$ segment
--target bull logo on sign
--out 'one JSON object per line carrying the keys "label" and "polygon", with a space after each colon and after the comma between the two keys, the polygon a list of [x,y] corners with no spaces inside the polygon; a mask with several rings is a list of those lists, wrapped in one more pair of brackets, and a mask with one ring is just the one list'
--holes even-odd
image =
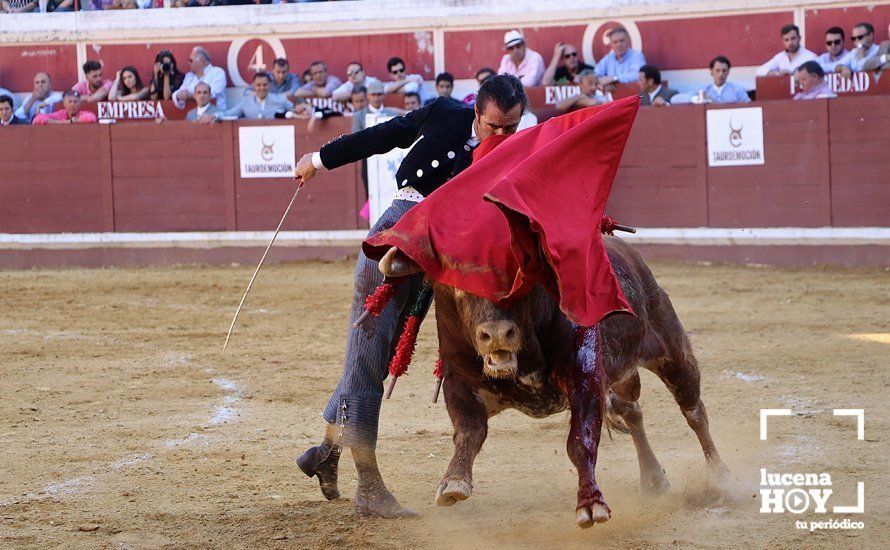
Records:
{"label": "bull logo on sign", "polygon": [[275,142],[271,139],[270,143],[266,143],[266,134],[261,139],[262,146],[261,151],[261,156],[263,160],[269,162],[273,160],[274,156],[274,149],[273,149]]}
{"label": "bull logo on sign", "polygon": [[741,132],[744,126],[740,123],[736,129],[734,123],[734,117],[729,119],[730,132],[729,137],[729,141],[732,146],[737,148],[741,146],[742,142],[742,136]]}

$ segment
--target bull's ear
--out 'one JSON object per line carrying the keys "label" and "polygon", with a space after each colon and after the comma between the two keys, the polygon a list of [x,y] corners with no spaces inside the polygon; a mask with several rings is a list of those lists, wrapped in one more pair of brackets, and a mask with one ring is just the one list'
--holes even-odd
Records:
{"label": "bull's ear", "polygon": [[423,269],[403,254],[395,247],[391,247],[379,262],[379,270],[387,277],[400,277],[422,273]]}

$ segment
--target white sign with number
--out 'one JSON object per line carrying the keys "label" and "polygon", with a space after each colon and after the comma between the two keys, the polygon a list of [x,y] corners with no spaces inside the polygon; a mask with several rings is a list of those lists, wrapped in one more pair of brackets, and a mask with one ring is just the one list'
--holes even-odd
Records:
{"label": "white sign with number", "polygon": [[763,116],[761,107],[726,109],[709,109],[706,114],[707,124],[708,165],[712,167],[752,165],[765,165],[765,156],[763,134]]}
{"label": "white sign with number", "polygon": [[284,126],[261,126],[239,127],[239,136],[240,168],[242,178],[293,178],[295,173],[295,138],[294,127],[289,125]]}

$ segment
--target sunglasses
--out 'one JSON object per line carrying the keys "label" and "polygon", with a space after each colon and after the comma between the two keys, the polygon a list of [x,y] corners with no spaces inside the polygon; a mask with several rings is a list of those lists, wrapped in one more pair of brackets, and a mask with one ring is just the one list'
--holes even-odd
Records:
{"label": "sunglasses", "polygon": [[576,52],[570,52],[572,53],[567,53],[563,55],[564,60],[565,59],[568,59],[573,58],[578,56],[578,53]]}
{"label": "sunglasses", "polygon": [[397,68],[393,69],[389,72],[394,75],[397,74],[404,73],[406,69],[403,67],[401,68]]}
{"label": "sunglasses", "polygon": [[852,35],[851,38],[852,41],[858,41],[862,40],[870,34],[869,32],[868,34],[856,36],[857,35]]}
{"label": "sunglasses", "polygon": [[356,69],[358,70],[349,71],[345,74],[349,77],[353,76],[363,71],[361,70],[363,69]]}
{"label": "sunglasses", "polygon": [[836,40],[832,40],[826,41],[826,45],[828,46],[839,45],[843,43],[844,42],[840,39],[834,39]]}

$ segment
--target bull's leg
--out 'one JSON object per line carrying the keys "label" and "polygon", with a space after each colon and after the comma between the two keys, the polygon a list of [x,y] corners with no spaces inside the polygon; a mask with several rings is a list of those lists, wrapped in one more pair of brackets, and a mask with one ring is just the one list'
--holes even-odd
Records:
{"label": "bull's leg", "polygon": [[655,371],[672,393],[682,412],[688,424],[695,433],[701,445],[712,481],[716,482],[720,486],[730,479],[730,473],[720,456],[709,431],[708,419],[705,407],[700,398],[700,374],[694,357],[689,351],[679,358],[667,361]]}
{"label": "bull's leg", "polygon": [[571,410],[570,430],[567,442],[567,453],[578,471],[579,483],[576,513],[576,523],[583,528],[589,528],[595,523],[605,522],[610,518],[611,512],[595,479],[595,469],[605,407],[604,399],[605,395],[603,386],[606,382],[600,354],[601,345],[598,341],[598,329],[591,329],[586,332],[583,343],[576,356],[577,364],[573,365],[566,377],[567,396]]}
{"label": "bull's leg", "polygon": [[443,383],[447,410],[454,426],[454,454],[444,476],[437,489],[436,503],[441,506],[449,506],[469,497],[472,491],[472,466],[487,436],[488,422],[488,413],[482,400],[470,387],[447,376]]}
{"label": "bull's leg", "polygon": [[635,369],[631,376],[611,386],[612,394],[610,401],[611,409],[623,419],[632,437],[638,457],[640,472],[640,483],[643,490],[657,493],[669,491],[670,487],[662,467],[649,444],[644,428],[642,411],[638,401],[641,389],[639,374]]}

